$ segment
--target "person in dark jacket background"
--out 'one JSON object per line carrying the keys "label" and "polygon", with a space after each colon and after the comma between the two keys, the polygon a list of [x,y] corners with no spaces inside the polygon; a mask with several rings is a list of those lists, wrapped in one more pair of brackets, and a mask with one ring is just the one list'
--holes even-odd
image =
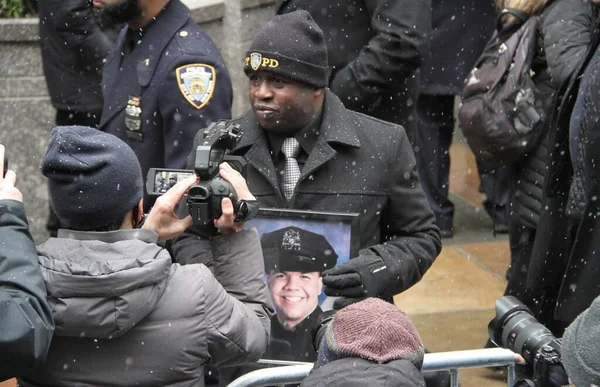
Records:
{"label": "person in dark jacket background", "polygon": [[[64,1],[38,0],[37,5],[39,16],[39,30],[42,61],[45,78],[52,104],[56,110],[56,126],[79,125],[94,127],[99,125],[102,112],[103,100],[101,89],[103,62],[113,45],[117,32],[116,26],[100,26],[95,17],[91,2],[87,0]],[[55,236],[60,224],[50,206],[47,228],[51,236]]]}
{"label": "person in dark jacket background", "polygon": [[[550,142],[552,113],[540,127],[542,133],[539,143],[522,161],[511,167],[509,184],[508,225],[511,259],[511,263],[506,275],[508,281],[505,294],[515,296],[529,307],[540,322],[552,330],[559,338],[562,334],[563,324],[555,324],[554,319],[548,315],[546,301],[548,294],[539,287],[527,287],[527,280],[533,247],[537,238],[544,239],[549,236],[539,232],[540,218],[544,205],[544,189],[548,168],[552,168],[548,156]],[[553,100],[552,105],[558,105],[561,99],[561,91],[569,82],[573,74],[583,61],[591,40],[594,27],[595,16],[592,5],[582,0],[556,0],[548,3],[543,0],[530,0],[524,1],[506,0],[498,3],[499,8],[509,7],[519,9],[528,14],[539,15],[540,21],[535,55],[533,59],[532,68],[535,74],[532,80],[541,92]],[[514,24],[513,15],[503,15],[500,23],[504,26],[500,33]]]}
{"label": "person in dark jacket background", "polygon": [[[133,149],[140,161],[144,178],[151,167],[181,169],[185,167],[196,132],[221,119],[231,118],[232,90],[231,79],[216,45],[191,17],[189,9],[179,0],[105,0],[100,2],[94,2],[100,17],[107,22],[127,24],[117,39],[116,45],[107,58],[103,73],[102,88],[105,97],[102,117],[99,129],[119,137]],[[146,195],[144,203],[146,212],[156,197]]]}
{"label": "person in dark jacket background", "polygon": [[46,289],[37,260],[36,248],[28,226],[21,192],[15,187],[16,173],[10,169],[3,177],[5,148],[0,143],[0,382],[27,373],[44,361],[52,338],[54,327],[51,309],[46,299]]}
{"label": "person in dark jacket background", "polygon": [[431,29],[430,0],[394,0],[390,1],[378,0],[347,0],[331,2],[325,2],[314,0],[280,0],[277,6],[277,13],[282,14],[301,9],[308,11],[324,33],[331,72],[328,82],[329,89],[339,97],[346,108],[403,126],[410,140],[414,145],[416,126],[416,104],[419,82],[419,68],[428,48],[428,35]]}
{"label": "person in dark jacket background", "polygon": [[448,199],[450,163],[449,150],[452,140],[455,123],[454,109],[455,105],[455,96],[460,95],[464,85],[464,79],[472,68],[492,34],[496,19],[496,14],[492,1],[480,0],[431,0],[432,32],[430,36],[430,49],[421,66],[421,78],[417,108],[418,115],[417,126],[417,146],[415,150],[420,180],[434,214],[443,237],[453,237],[454,204]]}
{"label": "person in dark jacket background", "polygon": [[[600,238],[600,200],[600,176],[597,159],[600,142],[600,125],[597,118],[600,102],[597,91],[599,87],[597,73],[600,66],[600,22],[598,18],[599,0],[592,0],[595,9],[593,14],[591,42],[583,61],[575,70],[564,90],[563,98],[559,102],[558,112],[553,120],[548,141],[549,146],[547,179],[544,183],[543,201],[527,273],[527,288],[541,292],[541,298],[536,304],[540,310],[538,319],[552,330],[555,335],[560,336],[565,327],[587,308],[600,293],[600,284],[598,277],[600,270],[600,262],[597,258]],[[578,14],[568,18],[563,15],[565,21],[577,20]]]}
{"label": "person in dark jacket background", "polygon": [[318,356],[312,371],[303,381],[301,385],[308,387],[361,386],[382,387],[386,386],[407,387],[425,387],[425,381],[421,372],[424,356],[424,347],[417,330],[407,315],[395,306],[376,298],[368,298],[360,302],[349,306],[337,312],[331,321],[321,328],[325,330],[319,343],[315,343],[318,347]]}

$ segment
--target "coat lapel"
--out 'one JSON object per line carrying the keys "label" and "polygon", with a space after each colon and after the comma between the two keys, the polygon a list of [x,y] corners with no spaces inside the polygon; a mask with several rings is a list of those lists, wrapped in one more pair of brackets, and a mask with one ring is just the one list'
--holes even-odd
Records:
{"label": "coat lapel", "polygon": [[267,181],[278,195],[281,202],[283,202],[283,196],[278,181],[272,158],[264,156],[272,154],[269,148],[267,137],[265,133],[256,120],[251,110],[241,119],[241,127],[245,129],[242,137],[235,149],[231,152],[232,154],[243,155],[246,161],[253,166],[256,171]]}
{"label": "coat lapel", "polygon": [[340,144],[344,146],[348,146],[360,148],[360,142],[355,129],[356,124],[351,118],[352,116],[333,93],[327,90],[325,97],[323,116],[320,128],[321,133],[302,170],[300,182],[329,161],[336,155],[336,151],[330,144]]}

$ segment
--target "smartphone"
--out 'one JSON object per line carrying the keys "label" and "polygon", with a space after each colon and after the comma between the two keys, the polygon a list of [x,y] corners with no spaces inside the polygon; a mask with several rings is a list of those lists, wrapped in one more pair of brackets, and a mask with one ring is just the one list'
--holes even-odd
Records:
{"label": "smartphone", "polygon": [[8,169],[8,159],[6,153],[4,156],[3,173],[3,177],[5,177]]}

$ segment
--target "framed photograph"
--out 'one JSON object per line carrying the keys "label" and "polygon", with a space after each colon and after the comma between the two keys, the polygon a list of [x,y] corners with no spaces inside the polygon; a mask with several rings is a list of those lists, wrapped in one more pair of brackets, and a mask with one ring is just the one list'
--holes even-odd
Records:
{"label": "framed photograph", "polygon": [[263,358],[277,361],[315,361],[316,353],[312,347],[312,326],[321,313],[332,308],[334,298],[324,295],[321,273],[345,262],[349,259],[358,255],[359,245],[359,213],[338,213],[262,208],[253,219],[247,222],[247,227],[255,227],[260,235],[265,263],[265,278],[276,312],[272,320],[271,329],[272,342]]}

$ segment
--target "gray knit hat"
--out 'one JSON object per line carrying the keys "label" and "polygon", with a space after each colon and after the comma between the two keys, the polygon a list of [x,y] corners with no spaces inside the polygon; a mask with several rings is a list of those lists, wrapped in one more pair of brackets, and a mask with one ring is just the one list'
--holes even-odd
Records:
{"label": "gray knit hat", "polygon": [[591,306],[577,317],[566,330],[563,336],[562,343],[562,362],[569,377],[576,387],[581,387],[600,386],[600,352],[598,345],[600,342],[600,296],[593,301]]}
{"label": "gray knit hat", "polygon": [[117,137],[92,128],[79,126],[64,126],[53,129],[46,153],[41,162],[40,167],[43,175],[49,179],[49,189],[52,208],[63,225],[76,230],[94,230],[122,219],[127,212],[136,206],[143,195],[143,179],[138,159],[132,149],[124,142]]}
{"label": "gray knit hat", "polygon": [[424,357],[424,346],[416,328],[406,314],[394,305],[377,298],[368,298],[362,301],[350,305],[337,312],[328,327],[320,344],[318,357],[315,369],[337,359],[348,357],[358,357],[378,363],[385,363],[395,360],[403,359],[411,361],[420,371]]}
{"label": "gray knit hat", "polygon": [[329,80],[329,68],[326,43],[322,31],[306,10],[299,10],[293,12],[276,16],[267,23],[256,35],[247,52],[244,63],[244,71],[249,76],[254,71],[262,70],[281,75],[294,80],[318,87],[327,87]]}

